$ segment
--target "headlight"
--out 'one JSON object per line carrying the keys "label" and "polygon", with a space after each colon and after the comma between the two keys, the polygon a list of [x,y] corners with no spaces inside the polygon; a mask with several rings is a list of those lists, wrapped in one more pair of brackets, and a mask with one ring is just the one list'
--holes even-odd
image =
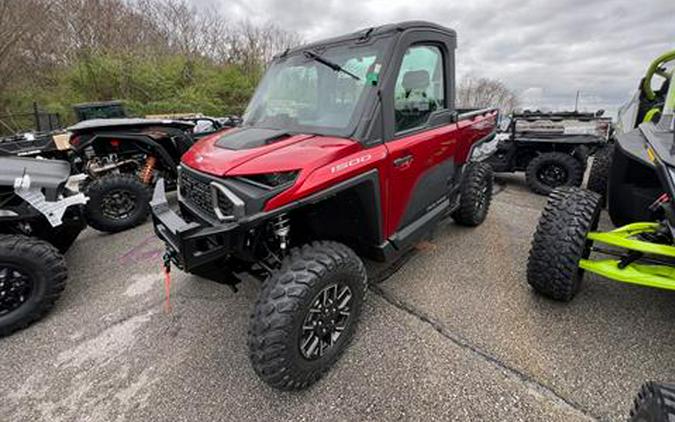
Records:
{"label": "headlight", "polygon": [[263,174],[242,176],[241,178],[248,181],[252,182],[256,184],[263,185],[268,188],[275,188],[284,185],[290,184],[295,181],[298,175],[299,171],[291,171],[287,172],[280,172]]}

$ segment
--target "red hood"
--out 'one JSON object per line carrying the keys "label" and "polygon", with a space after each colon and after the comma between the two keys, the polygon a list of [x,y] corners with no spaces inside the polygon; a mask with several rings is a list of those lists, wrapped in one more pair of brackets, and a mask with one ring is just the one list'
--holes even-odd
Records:
{"label": "red hood", "polygon": [[182,162],[193,169],[219,177],[236,175],[257,174],[298,170],[312,170],[359,150],[363,147],[357,142],[349,139],[301,134],[291,136],[285,139],[266,145],[254,148],[234,150],[221,147],[215,145],[223,133],[221,132],[198,141],[190,150],[183,155]]}

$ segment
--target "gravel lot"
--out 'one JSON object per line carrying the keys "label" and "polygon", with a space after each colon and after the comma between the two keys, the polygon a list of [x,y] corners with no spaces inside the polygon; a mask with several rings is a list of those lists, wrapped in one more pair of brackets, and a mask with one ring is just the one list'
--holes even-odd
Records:
{"label": "gravel lot", "polygon": [[636,390],[644,380],[675,380],[675,305],[675,293],[630,286],[587,275],[580,295],[570,304],[556,304],[533,294],[525,283],[525,267],[530,239],[545,199],[528,193],[521,176],[502,177],[488,220],[478,229],[464,229],[448,223],[439,228],[433,241],[421,248],[400,271],[372,288],[358,333],[350,349],[331,372],[313,388],[299,393],[281,393],[269,388],[256,378],[247,359],[246,335],[249,314],[259,287],[255,282],[242,283],[238,294],[223,286],[174,271],[173,313],[163,314],[163,286],[160,271],[161,243],[154,238],[150,223],[126,233],[107,235],[87,229],[67,256],[71,273],[66,293],[48,317],[28,329],[0,341],[2,377],[0,385],[0,421],[121,420],[396,420],[442,419],[447,420],[615,420],[625,418]]}

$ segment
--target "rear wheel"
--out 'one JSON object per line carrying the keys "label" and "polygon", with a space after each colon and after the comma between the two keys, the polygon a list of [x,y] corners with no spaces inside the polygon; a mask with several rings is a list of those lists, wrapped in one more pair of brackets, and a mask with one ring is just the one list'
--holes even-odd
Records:
{"label": "rear wheel", "polygon": [[670,422],[675,420],[675,385],[671,384],[659,384],[652,382],[648,382],[642,386],[637,396],[634,400],[634,407],[631,409],[629,421],[633,422]]}
{"label": "rear wheel", "polygon": [[93,181],[87,185],[85,193],[89,198],[86,208],[86,215],[88,224],[99,231],[110,232],[119,232],[137,226],[145,221],[149,213],[150,189],[133,175],[127,174],[109,174]]}
{"label": "rear wheel", "polygon": [[583,274],[583,270],[579,268],[579,260],[589,258],[591,242],[587,240],[587,233],[596,229],[601,211],[600,198],[596,193],[573,187],[562,187],[552,192],[541,216],[532,242],[527,269],[527,281],[537,292],[555,300],[570,301],[578,292]]}
{"label": "rear wheel", "polygon": [[613,145],[606,145],[597,151],[593,157],[592,163],[587,184],[587,188],[592,191],[598,193],[601,197],[601,202],[603,206],[606,202],[607,188],[609,174],[613,153]]}
{"label": "rear wheel", "polygon": [[460,203],[458,209],[451,215],[458,224],[466,226],[478,226],[484,221],[487,215],[492,197],[493,181],[493,176],[492,169],[489,165],[482,163],[469,163],[464,176],[460,189]]}
{"label": "rear wheel", "polygon": [[25,327],[43,316],[49,311],[64,289],[67,277],[67,272],[65,262],[61,254],[50,244],[45,241],[20,235],[0,235],[0,336],[5,336]]}
{"label": "rear wheel", "polygon": [[340,243],[323,241],[313,243],[293,249],[280,268],[266,281],[255,306],[249,333],[249,351],[253,368],[262,379],[273,387],[285,390],[297,390],[305,388],[318,380],[337,360],[349,344],[355,331],[366,292],[367,278],[363,264],[353,251]]}
{"label": "rear wheel", "polygon": [[568,154],[560,152],[550,152],[541,154],[531,160],[526,169],[526,182],[533,192],[544,195],[548,195],[553,189],[563,186],[580,186],[583,178],[584,166],[579,160]]}

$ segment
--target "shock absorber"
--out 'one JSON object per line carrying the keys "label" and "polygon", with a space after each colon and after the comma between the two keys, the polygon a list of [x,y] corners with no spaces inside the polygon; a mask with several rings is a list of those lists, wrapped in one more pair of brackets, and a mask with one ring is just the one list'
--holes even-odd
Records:
{"label": "shock absorber", "polygon": [[275,235],[279,241],[280,250],[285,253],[288,246],[288,238],[290,231],[290,221],[285,213],[280,215],[272,222],[272,228]]}
{"label": "shock absorber", "polygon": [[153,174],[156,164],[157,160],[155,156],[149,155],[146,159],[144,164],[139,173],[139,179],[144,183],[149,185],[152,181]]}

